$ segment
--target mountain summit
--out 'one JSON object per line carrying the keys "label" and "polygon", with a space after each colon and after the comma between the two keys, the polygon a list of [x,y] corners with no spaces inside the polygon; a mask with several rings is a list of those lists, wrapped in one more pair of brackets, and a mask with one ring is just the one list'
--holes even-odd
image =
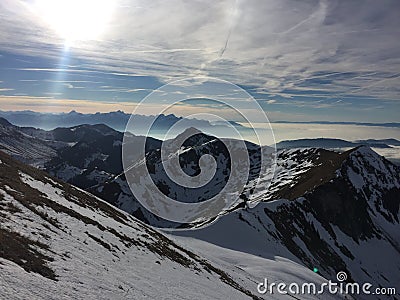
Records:
{"label": "mountain summit", "polygon": [[[316,150],[314,161],[318,165],[309,168],[298,175],[292,176],[285,192],[285,186],[281,186],[278,193],[265,199],[276,199],[275,201],[261,202],[253,208],[242,209],[223,216],[207,228],[180,234],[197,238],[228,248],[266,257],[273,255],[283,256],[303,264],[312,269],[316,266],[325,278],[333,280],[339,271],[345,271],[351,280],[358,282],[368,282],[381,286],[393,286],[399,289],[400,273],[392,270],[400,270],[400,237],[399,233],[400,219],[400,168],[366,147],[362,146],[339,155],[334,155]],[[295,155],[301,155],[303,150],[289,150],[293,154],[287,157],[286,162],[295,161]],[[286,163],[280,160],[278,167],[282,166]]]}

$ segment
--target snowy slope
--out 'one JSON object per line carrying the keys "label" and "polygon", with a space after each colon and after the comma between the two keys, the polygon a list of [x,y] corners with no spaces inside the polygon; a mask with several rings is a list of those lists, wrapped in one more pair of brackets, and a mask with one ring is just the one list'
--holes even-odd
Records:
{"label": "snowy slope", "polygon": [[18,130],[18,128],[10,124],[4,122],[0,122],[0,150],[16,158],[21,161],[25,162],[38,167],[43,167],[45,163],[49,161],[57,155],[56,150],[44,141],[30,136]]}
{"label": "snowy slope", "polygon": [[[199,253],[200,256],[221,267],[228,274],[239,281],[245,278],[251,281],[253,288],[266,277],[270,283],[295,283],[300,286],[306,282],[318,285],[328,281],[319,275],[301,265],[289,259],[282,257],[271,252],[269,257],[263,256],[251,255],[245,252],[222,247],[195,238],[180,236],[173,234],[168,234],[170,238],[186,249]],[[267,294],[262,297],[269,299],[345,299],[344,295],[331,295],[327,292],[322,295],[311,295],[307,294],[295,295],[281,295],[276,292],[273,294]],[[349,295],[346,296],[351,299]]]}
{"label": "snowy slope", "polygon": [[[318,267],[320,273],[327,279],[334,279],[338,271],[345,271],[351,280],[358,282],[371,282],[374,286],[395,287],[400,292],[400,236],[399,232],[400,180],[399,168],[374,152],[369,147],[362,147],[339,156],[336,162],[332,159],[327,160],[332,164],[332,170],[340,162],[337,170],[333,171],[330,179],[328,173],[320,174],[319,178],[325,178],[320,184],[307,191],[303,186],[312,181],[316,167],[303,174],[302,182],[292,187],[292,191],[297,189],[305,190],[303,195],[293,200],[282,199],[268,202],[262,202],[253,208],[238,210],[222,217],[208,227],[195,231],[183,231],[174,234],[197,238],[227,248],[271,259],[271,253],[300,263],[310,268]],[[327,167],[323,166],[319,171],[326,171]]]}
{"label": "snowy slope", "polygon": [[[182,232],[170,236],[174,242],[125,214],[75,188],[51,180],[42,173],[12,161],[1,153],[0,174],[0,214],[2,233],[1,238],[8,238],[7,242],[22,250],[22,256],[4,258],[0,260],[4,282],[10,283],[11,289],[4,287],[5,295],[11,295],[15,286],[19,286],[21,295],[42,295],[42,290],[29,291],[30,286],[45,283],[46,296],[50,298],[59,288],[66,293],[66,297],[75,298],[82,294],[90,298],[113,297],[152,298],[160,294],[170,299],[175,292],[178,298],[202,298],[217,299],[227,295],[232,298],[242,299],[245,294],[255,294],[256,283],[267,275],[277,281],[306,280],[324,280],[309,270],[317,266],[321,275],[328,279],[334,279],[338,271],[346,271],[350,279],[382,286],[393,286],[400,290],[400,247],[399,225],[400,185],[399,168],[366,147],[341,153],[313,148],[281,150],[276,154],[276,172],[269,168],[261,175],[261,182],[256,183],[260,153],[254,148],[251,152],[252,172],[242,197],[249,204],[246,210],[240,205],[230,211],[226,211],[208,227],[195,231]],[[38,144],[39,163],[55,150],[58,156],[53,158],[50,170],[59,177],[90,191],[139,219],[159,227],[175,227],[180,226],[163,220],[144,210],[134,198],[121,173],[121,135],[102,127],[80,126],[62,131],[60,136],[68,146],[61,148],[40,148],[48,145],[20,132],[0,135],[10,145],[14,136],[25,138],[18,148],[29,163],[35,162],[36,157],[29,154]],[[211,136],[201,135],[182,149],[182,167],[187,173],[196,172],[196,161],[204,152],[219,156],[220,167],[226,168],[227,157]],[[149,150],[151,167],[161,168],[158,153],[159,141],[153,140],[153,148]],[[224,185],[223,172],[218,172],[212,187],[218,190]],[[164,172],[155,172],[154,181],[165,184]],[[154,290],[154,277],[160,284],[161,293]],[[184,284],[191,288],[188,295],[181,291]],[[200,191],[192,200],[198,201],[203,195]],[[22,146],[31,142],[35,144],[26,150]],[[132,282],[125,274],[135,274]],[[91,140],[96,131],[100,136]],[[201,294],[205,288],[210,294]],[[28,285],[17,284],[26,281]]]}
{"label": "snowy slope", "polygon": [[[15,161],[5,154],[0,154],[0,299],[186,299],[236,299],[257,298],[256,287],[261,278],[262,272],[255,271],[257,265],[278,278],[308,280],[321,283],[324,279],[301,266],[287,260],[275,259],[263,259],[222,249],[215,246],[200,242],[189,247],[188,240],[178,240],[174,241],[123,212],[114,208],[105,202],[72,186],[56,181],[40,171]],[[231,263],[222,258],[234,259]]]}

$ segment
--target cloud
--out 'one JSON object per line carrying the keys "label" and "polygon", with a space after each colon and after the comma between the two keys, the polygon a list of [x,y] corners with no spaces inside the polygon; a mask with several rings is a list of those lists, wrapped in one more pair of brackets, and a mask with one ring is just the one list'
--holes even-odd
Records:
{"label": "cloud", "polygon": [[[224,1],[189,1],[177,0],[166,1],[125,0],[115,11],[108,31],[97,41],[76,42],[69,50],[69,54],[83,62],[85,69],[57,68],[24,68],[31,71],[101,73],[124,77],[153,76],[165,83],[177,78],[201,75],[218,77],[239,84],[255,87],[261,93],[289,98],[307,93],[316,98],[350,96],[373,97],[377,100],[397,100],[400,93],[399,76],[400,60],[398,32],[400,21],[398,14],[400,3],[396,0],[377,1],[373,0],[342,1],[326,0],[298,1],[294,0]],[[0,50],[16,52],[27,55],[57,58],[64,52],[64,41],[36,15],[29,10],[33,2],[18,0],[3,0],[0,5]]]}
{"label": "cloud", "polygon": [[63,83],[63,87],[64,86],[69,89],[83,89],[86,87],[80,86],[76,86],[71,83],[67,82],[68,83]]}
{"label": "cloud", "polygon": [[99,90],[90,90],[93,91],[109,92],[128,93],[136,93],[145,92],[149,93],[153,91],[152,89],[148,89],[140,88],[129,89],[125,87],[109,86],[101,86],[100,85]]}
{"label": "cloud", "polygon": [[28,106],[31,110],[42,112],[67,112],[74,110],[86,113],[115,111],[119,109],[129,113],[133,111],[134,105],[129,103],[117,102],[100,102],[82,99],[81,100],[61,99],[55,99],[51,97],[55,94],[50,92],[48,97],[20,96],[10,96],[0,95],[0,104],[1,110],[9,110],[11,111],[26,110]]}
{"label": "cloud", "polygon": [[72,84],[68,83],[64,84],[64,86],[68,88],[73,89],[74,87]]}
{"label": "cloud", "polygon": [[303,138],[320,138],[321,136],[327,138],[338,138],[352,141],[362,139],[377,138],[375,139],[393,138],[400,139],[400,134],[397,128],[374,127],[370,126],[352,125],[321,124],[289,124],[271,123],[272,127],[274,131],[276,140],[278,142],[283,140],[298,139],[300,135]]}

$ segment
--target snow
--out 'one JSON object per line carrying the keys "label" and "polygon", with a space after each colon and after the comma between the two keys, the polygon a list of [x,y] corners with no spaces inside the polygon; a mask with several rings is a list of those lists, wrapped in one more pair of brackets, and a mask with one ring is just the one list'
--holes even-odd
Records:
{"label": "snow", "polygon": [[255,187],[254,191],[249,196],[249,201],[252,202],[251,206],[255,206],[260,201],[274,200],[275,194],[277,192],[286,186],[292,187],[297,183],[300,176],[306,172],[314,166],[312,159],[313,154],[317,153],[318,149],[306,148],[294,148],[296,149],[281,150],[276,153],[276,164],[275,168],[271,167],[267,168],[255,181],[249,183],[247,190],[253,187]]}
{"label": "snow", "polygon": [[[50,246],[51,251],[43,250],[55,260],[49,264],[58,276],[58,283],[32,272],[28,273],[13,262],[0,258],[0,298],[39,299],[74,299],[79,298],[96,299],[157,298],[161,295],[167,299],[242,299],[246,297],[243,293],[222,282],[217,275],[187,267],[151,251],[145,247],[127,247],[110,229],[136,240],[157,241],[156,230],[148,237],[147,227],[126,214],[128,222],[121,222],[100,209],[85,205],[75,196],[67,197],[62,185],[47,177],[42,181],[24,171],[19,171],[21,182],[41,192],[44,197],[85,217],[104,226],[106,231],[91,223],[86,223],[65,213],[57,212],[46,206],[37,206],[36,210],[58,220],[63,228],[48,225],[42,217],[23,206],[13,195],[18,192],[12,186],[4,185],[0,190],[0,200],[4,203],[11,203],[22,211],[10,214],[6,218],[0,214],[0,226],[20,233]],[[369,216],[374,226],[380,231],[381,237],[355,241],[336,226],[331,224],[333,235],[308,211],[303,210],[302,205],[307,199],[299,198],[292,201],[281,199],[273,201],[276,192],[287,186],[294,186],[302,174],[314,166],[309,154],[316,154],[315,149],[292,149],[278,151],[276,174],[270,168],[262,174],[258,187],[252,195],[250,209],[240,210],[224,215],[198,231],[186,230],[165,234],[172,240],[228,274],[243,287],[256,294],[256,285],[266,277],[271,281],[322,283],[325,279],[303,266],[302,260],[290,252],[283,243],[274,223],[265,211],[276,211],[296,206],[306,221],[314,227],[323,242],[327,243],[345,263],[356,281],[382,282],[382,278],[392,286],[400,282],[400,276],[395,271],[400,267],[400,261],[398,253],[400,236],[397,222],[390,222],[381,214],[390,212],[381,204],[382,191],[400,186],[397,169],[388,164],[368,147],[360,147],[349,156],[352,165],[336,172],[337,177],[344,177],[366,200]],[[139,206],[132,198],[126,183],[118,177],[114,180],[119,184],[122,192],[117,201],[119,207],[128,212],[135,212]],[[304,233],[293,219],[295,231],[292,241],[313,261],[317,259],[297,233]],[[61,179],[68,180],[86,170],[66,165],[56,173]],[[113,176],[105,172],[94,170],[86,176],[101,183]],[[97,152],[86,161],[87,165],[95,159],[107,159],[106,155]],[[20,155],[20,145],[6,144],[12,153]],[[341,252],[341,246],[346,247],[355,258],[351,259]],[[109,245],[111,250],[107,249],[92,238],[89,234]],[[185,252],[171,244],[176,252],[191,260]],[[217,186],[222,183],[222,177],[218,178]],[[248,189],[257,183],[250,182]],[[195,265],[201,268],[198,261],[194,261]],[[37,152],[31,150],[30,157]],[[367,275],[362,269],[369,270]]]}
{"label": "snow", "polygon": [[[314,262],[326,278],[334,278],[336,274],[332,266],[318,265],[318,258],[310,249],[303,238],[304,232],[297,224],[308,226],[316,231],[322,243],[326,243],[330,252],[326,254],[327,258],[332,253],[340,257],[356,282],[370,282],[375,286],[395,287],[399,290],[400,276],[394,270],[400,269],[400,258],[398,254],[400,235],[398,228],[399,222],[395,220],[390,221],[382,214],[391,215],[381,202],[382,194],[391,189],[400,187],[399,173],[397,169],[368,148],[361,148],[351,154],[342,168],[336,171],[336,176],[344,178],[359,192],[353,195],[361,198],[353,201],[366,201],[368,214],[372,221],[371,226],[377,229],[380,237],[376,236],[364,239],[355,240],[343,232],[338,226],[329,223],[334,233],[327,232],[326,226],[317,219],[307,199],[303,197],[291,201],[284,199],[269,201],[268,192],[263,195],[266,202],[260,202],[254,207],[238,210],[222,216],[208,226],[195,231],[191,230],[184,230],[172,233],[181,239],[190,241],[201,251],[201,245],[197,240],[216,245],[223,249],[254,255],[269,262],[275,261],[277,257],[283,257],[294,263],[302,264],[299,257],[295,257],[282,243],[281,232],[277,231],[275,224],[264,211],[266,210],[283,215],[287,218],[293,218],[292,225],[293,231],[286,232],[291,235],[291,241],[304,253],[306,258]],[[214,254],[209,256],[219,257],[219,253],[230,261],[229,254],[218,248]],[[343,249],[347,249],[355,258],[350,258],[343,253]],[[297,219],[299,215],[304,218],[304,222]],[[396,216],[400,219],[400,211]],[[295,211],[295,216],[289,213]]]}
{"label": "snow", "polygon": [[[44,213],[50,218],[56,219],[62,227],[57,227],[46,222],[41,215],[35,213],[23,205],[9,193],[12,191],[6,188],[0,190],[2,201],[10,202],[21,211],[6,216],[0,215],[1,228],[17,232],[28,238],[49,245],[49,250],[42,249],[44,254],[55,259],[47,264],[57,274],[57,282],[32,272],[28,273],[18,265],[0,257],[0,299],[78,299],[159,299],[245,299],[249,297],[222,281],[219,275],[204,269],[200,261],[204,261],[224,271],[241,286],[254,293],[262,270],[255,265],[262,260],[255,257],[232,253],[232,262],[238,263],[238,268],[219,258],[212,261],[200,252],[194,251],[199,258],[194,259],[170,242],[165,246],[172,249],[193,263],[193,267],[188,267],[176,261],[160,255],[143,246],[128,246],[110,229],[135,240],[150,243],[159,241],[154,231],[121,211],[128,220],[121,222],[96,207],[85,205],[77,198],[75,192],[68,196],[77,199],[73,202],[67,199],[67,195],[60,184],[46,178],[45,182],[38,180],[26,171],[18,171],[22,183],[40,192],[43,197],[92,220],[86,223],[74,216],[61,212],[57,212],[47,205],[35,206],[36,210]],[[277,260],[274,264],[276,274],[280,268],[280,264],[289,266],[290,273],[301,271],[302,267],[282,259],[282,263]],[[89,236],[93,236],[109,245],[110,251]],[[92,222],[100,223],[106,229],[101,229]],[[215,245],[207,249],[217,249]],[[96,200],[108,206],[104,201]],[[268,268],[268,263],[261,265]],[[239,262],[241,256],[245,259]]]}
{"label": "snow", "polygon": [[364,184],[364,179],[362,175],[355,172],[354,171],[353,169],[349,168],[348,167],[347,174],[350,180],[357,189],[360,190],[363,188]]}
{"label": "snow", "polygon": [[[259,256],[251,255],[247,253],[233,250],[215,245],[198,239],[170,234],[169,237],[185,248],[195,252],[206,258],[213,263],[223,267],[231,276],[239,280],[245,277],[251,280],[256,280],[252,284],[253,288],[252,291],[257,294],[256,286],[257,282],[261,282],[267,277],[269,282],[275,282],[296,283],[300,285],[306,282],[312,282],[318,285],[327,280],[305,267],[286,258],[278,256],[271,256],[271,258],[267,258]],[[274,294],[265,296],[267,299],[279,299],[284,298],[284,295]],[[336,295],[332,295],[326,294],[323,299],[341,299]],[[316,296],[305,295],[301,295],[301,299],[316,299]]]}
{"label": "snow", "polygon": [[52,158],[56,156],[56,151],[48,145],[44,140],[36,139],[17,130],[13,127],[8,127],[0,126],[0,149],[11,156],[17,158],[22,161],[30,164],[36,166],[41,167]]}

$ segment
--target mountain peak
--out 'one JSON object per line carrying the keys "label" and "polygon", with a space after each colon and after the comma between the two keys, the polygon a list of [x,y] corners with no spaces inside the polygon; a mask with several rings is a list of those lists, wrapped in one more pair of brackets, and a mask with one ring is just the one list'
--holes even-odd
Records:
{"label": "mountain peak", "polygon": [[203,134],[201,131],[193,127],[189,127],[175,137],[173,140],[179,142],[179,141],[183,142],[188,139],[195,135],[202,134]]}
{"label": "mountain peak", "polygon": [[185,129],[183,133],[180,134],[188,136],[191,135],[200,134],[203,132],[198,129],[194,127],[190,127],[186,129]]}
{"label": "mountain peak", "polygon": [[67,114],[72,115],[78,115],[81,113],[76,112],[78,111],[73,110],[71,111]]}
{"label": "mountain peak", "polygon": [[370,146],[366,145],[361,145],[351,150],[350,155],[357,155],[361,154],[363,156],[367,157],[372,156],[381,158],[381,156],[374,151]]}

